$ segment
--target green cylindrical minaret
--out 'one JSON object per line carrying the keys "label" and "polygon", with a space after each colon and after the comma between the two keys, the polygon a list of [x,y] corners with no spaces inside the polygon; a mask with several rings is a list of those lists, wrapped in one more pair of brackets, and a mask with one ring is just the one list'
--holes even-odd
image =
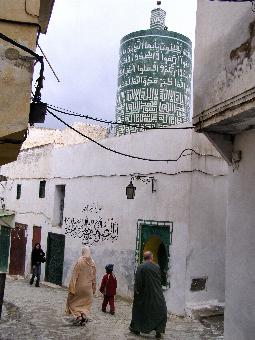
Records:
{"label": "green cylindrical minaret", "polygon": [[141,126],[141,128],[131,126],[117,125],[116,134],[120,135],[139,131],[145,128],[162,128],[188,121],[190,112],[191,88],[192,56],[192,47],[190,39],[178,33],[165,30],[165,11],[159,8],[152,10],[150,29],[131,33],[121,39],[116,110],[116,118],[117,122],[126,123]]}

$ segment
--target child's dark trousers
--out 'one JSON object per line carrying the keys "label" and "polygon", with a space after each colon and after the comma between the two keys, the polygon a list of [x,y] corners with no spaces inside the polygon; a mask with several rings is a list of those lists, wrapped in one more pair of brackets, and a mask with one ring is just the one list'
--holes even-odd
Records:
{"label": "child's dark trousers", "polygon": [[106,308],[109,302],[110,308],[110,313],[113,314],[115,313],[114,297],[115,296],[110,296],[104,295],[104,299],[102,305],[102,311],[105,312],[106,312]]}

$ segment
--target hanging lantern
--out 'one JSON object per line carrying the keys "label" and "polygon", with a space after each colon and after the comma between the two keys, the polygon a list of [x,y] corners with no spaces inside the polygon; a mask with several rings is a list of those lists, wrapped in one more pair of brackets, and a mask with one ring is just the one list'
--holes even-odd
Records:
{"label": "hanging lantern", "polygon": [[130,181],[130,183],[126,188],[126,193],[127,199],[134,199],[136,187],[135,188],[132,182],[133,181]]}
{"label": "hanging lantern", "polygon": [[29,122],[32,126],[36,123],[44,123],[46,114],[47,106],[47,104],[46,103],[38,102],[36,103],[31,103],[30,106]]}

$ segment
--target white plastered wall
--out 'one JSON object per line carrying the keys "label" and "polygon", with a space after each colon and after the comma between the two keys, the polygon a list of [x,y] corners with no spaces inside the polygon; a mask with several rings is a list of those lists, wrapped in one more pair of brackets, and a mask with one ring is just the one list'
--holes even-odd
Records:
{"label": "white plastered wall", "polygon": [[242,151],[242,158],[238,170],[234,171],[230,168],[229,171],[228,194],[228,201],[227,230],[226,234],[227,238],[226,247],[226,301],[225,324],[225,332],[224,339],[229,340],[253,340],[255,332],[255,293],[255,267],[254,263],[255,253],[255,208],[254,210],[255,194],[254,186],[255,178],[255,162],[254,153],[255,131],[253,130],[236,136],[234,147],[236,151]]}
{"label": "white plastered wall", "polygon": [[[224,263],[209,258],[216,255],[212,252],[206,257],[197,244],[204,242],[206,251],[217,245],[222,253],[225,246],[224,231],[225,227],[214,213],[218,205],[226,203],[223,189],[217,190],[223,183],[225,177],[212,177],[213,174],[226,174],[226,164],[202,135],[194,139],[194,132],[187,130],[175,130],[171,131],[150,131],[104,140],[104,145],[130,154],[158,159],[177,158],[183,149],[193,147],[197,151],[204,154],[213,154],[214,158],[194,155],[181,158],[178,162],[150,162],[126,158],[101,149],[91,143],[62,147],[45,146],[22,151],[17,162],[2,168],[2,174],[8,175],[10,190],[7,198],[8,208],[16,210],[16,221],[28,225],[26,272],[29,273],[33,225],[42,226],[42,247],[46,249],[48,232],[66,233],[66,240],[63,279],[63,284],[68,285],[73,265],[80,254],[81,240],[78,236],[67,231],[70,220],[88,219],[96,221],[102,219],[107,225],[111,219],[118,224],[118,237],[102,239],[98,242],[92,242],[92,253],[97,265],[98,279],[102,276],[106,262],[114,262],[119,284],[119,293],[126,296],[132,296],[137,226],[137,219],[173,222],[173,242],[170,248],[170,269],[169,273],[171,286],[165,293],[169,312],[184,314],[187,302],[199,302],[214,297],[221,300],[223,287],[211,278],[218,270],[220,274],[224,271]],[[65,222],[62,228],[52,228],[53,207],[55,185],[66,184],[64,218]],[[152,194],[151,185],[134,178],[136,193],[134,200],[126,200],[125,189],[130,181],[130,174],[136,173],[153,175],[157,181],[157,191]],[[188,292],[191,276],[201,274],[205,267],[212,283],[208,287],[208,291],[191,296]],[[191,213],[191,208],[196,210],[199,204],[205,204],[209,194],[204,195],[203,189],[210,190],[211,194],[208,210],[213,210],[210,214],[201,216]],[[38,196],[40,179],[46,179],[46,197],[40,200]],[[16,201],[16,183],[22,183],[22,198]],[[193,170],[193,173],[176,173]],[[204,234],[200,235],[203,228],[207,228]],[[196,170],[202,170],[208,174],[204,174]],[[214,237],[209,237],[211,233],[215,233]]]}

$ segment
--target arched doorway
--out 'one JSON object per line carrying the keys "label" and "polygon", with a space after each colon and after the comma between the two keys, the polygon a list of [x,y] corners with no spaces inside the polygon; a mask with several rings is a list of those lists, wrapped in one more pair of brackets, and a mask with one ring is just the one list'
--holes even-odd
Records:
{"label": "arched doorway", "polygon": [[153,255],[154,262],[158,264],[160,268],[161,274],[161,284],[164,286],[168,285],[167,284],[167,280],[168,260],[168,255],[166,247],[164,241],[157,235],[152,235],[146,242],[144,246],[142,251],[143,253],[146,251],[150,251],[154,254]]}
{"label": "arched doorway", "polygon": [[145,243],[143,249],[143,254],[146,251],[151,251],[153,254],[154,262],[158,264],[158,251],[159,247],[162,242],[159,236],[157,235],[152,235]]}
{"label": "arched doorway", "polygon": [[136,261],[137,265],[143,262],[143,253],[146,251],[151,251],[153,254],[155,264],[156,263],[160,266],[161,274],[161,280],[162,286],[170,287],[170,284],[168,274],[168,269],[170,266],[169,248],[172,242],[173,222],[163,221],[138,220],[137,227],[136,252]]}

